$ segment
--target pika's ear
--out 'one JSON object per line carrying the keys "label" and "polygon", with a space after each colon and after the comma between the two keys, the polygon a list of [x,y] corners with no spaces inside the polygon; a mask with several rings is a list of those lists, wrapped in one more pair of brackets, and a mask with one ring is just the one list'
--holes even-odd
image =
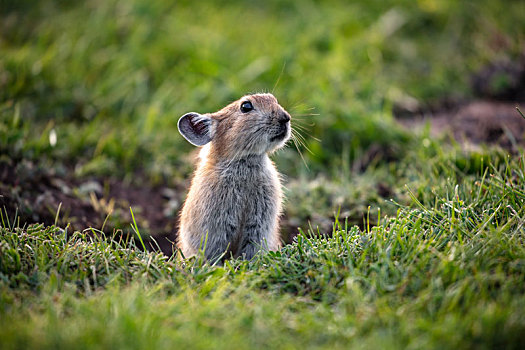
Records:
{"label": "pika's ear", "polygon": [[189,112],[191,113],[187,113],[180,118],[178,122],[178,129],[182,136],[192,144],[196,146],[202,146],[206,144],[211,141],[211,127],[212,121],[210,117],[206,115],[202,115],[194,112]]}

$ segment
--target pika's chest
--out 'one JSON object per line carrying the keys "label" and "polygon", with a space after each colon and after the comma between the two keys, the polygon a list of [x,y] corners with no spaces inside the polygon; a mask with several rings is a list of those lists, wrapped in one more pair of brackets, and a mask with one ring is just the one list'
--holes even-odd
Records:
{"label": "pika's chest", "polygon": [[268,199],[275,198],[277,194],[280,190],[280,186],[277,172],[271,163],[258,163],[252,164],[248,162],[238,162],[218,170],[216,178],[218,187],[229,193],[228,197],[234,197],[247,201],[267,198]]}
{"label": "pika's chest", "polygon": [[260,167],[255,167],[251,168],[231,168],[225,171],[222,171],[218,176],[218,181],[225,185],[230,185],[248,192],[258,192],[262,189],[271,190],[276,184],[276,177],[271,170]]}

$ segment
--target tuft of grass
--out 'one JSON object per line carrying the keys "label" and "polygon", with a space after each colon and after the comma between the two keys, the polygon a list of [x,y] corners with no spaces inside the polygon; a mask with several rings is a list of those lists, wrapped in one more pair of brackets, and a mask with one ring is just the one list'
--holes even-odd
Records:
{"label": "tuft of grass", "polygon": [[132,223],[131,225],[133,230],[138,237],[141,244],[143,250],[146,251],[146,247],[143,240],[136,222],[133,212],[131,207],[130,206],[130,211],[132,219]]}

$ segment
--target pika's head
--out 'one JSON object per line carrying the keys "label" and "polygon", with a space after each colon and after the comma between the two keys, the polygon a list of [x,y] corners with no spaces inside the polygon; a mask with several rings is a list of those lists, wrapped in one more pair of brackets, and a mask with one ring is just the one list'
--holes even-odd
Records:
{"label": "pika's head", "polygon": [[254,94],[245,96],[214,113],[202,114],[191,112],[184,115],[178,121],[179,132],[191,143],[197,146],[202,146],[210,143],[218,156],[231,159],[249,155],[255,155],[271,152],[283,146],[289,138],[291,131],[290,122],[291,118],[289,113],[281,106],[272,94]]}

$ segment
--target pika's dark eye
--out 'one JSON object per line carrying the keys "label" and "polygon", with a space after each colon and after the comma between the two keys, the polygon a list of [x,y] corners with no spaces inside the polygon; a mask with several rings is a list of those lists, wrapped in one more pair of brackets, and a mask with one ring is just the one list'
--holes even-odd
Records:
{"label": "pika's dark eye", "polygon": [[251,111],[252,109],[253,111],[253,106],[251,102],[249,101],[243,101],[240,108],[242,113],[246,113]]}

